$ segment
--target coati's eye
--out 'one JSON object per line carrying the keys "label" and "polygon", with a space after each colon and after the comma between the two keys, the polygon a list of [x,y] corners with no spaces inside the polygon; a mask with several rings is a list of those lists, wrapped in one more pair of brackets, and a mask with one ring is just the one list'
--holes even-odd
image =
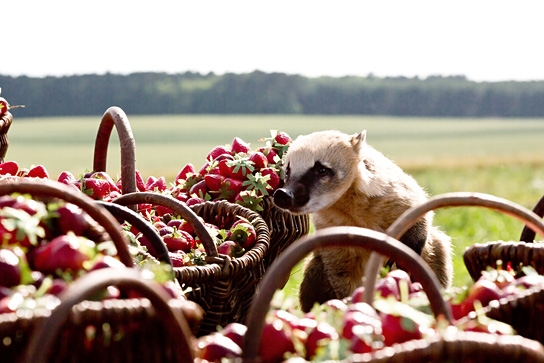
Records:
{"label": "coati's eye", "polygon": [[326,167],[319,162],[316,162],[312,168],[312,172],[318,176],[322,177],[331,176],[334,174],[333,170],[329,168]]}
{"label": "coati's eye", "polygon": [[289,177],[290,171],[290,165],[288,164],[284,171],[284,180],[287,181]]}

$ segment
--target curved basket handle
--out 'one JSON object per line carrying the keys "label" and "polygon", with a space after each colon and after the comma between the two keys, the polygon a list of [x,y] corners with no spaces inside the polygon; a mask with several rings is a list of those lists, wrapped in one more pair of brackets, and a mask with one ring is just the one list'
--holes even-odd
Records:
{"label": "curved basket handle", "polygon": [[59,182],[47,179],[31,180],[20,178],[0,183],[0,195],[16,193],[27,194],[40,197],[52,197],[60,199],[73,204],[79,207],[104,228],[111,238],[116,248],[118,257],[126,266],[131,267],[135,265],[128,249],[128,242],[119,224],[113,216],[104,208],[98,204],[92,199],[84,194],[73,189]]}
{"label": "curved basket handle", "polygon": [[[523,229],[520,237],[520,241],[527,242],[533,242],[535,238],[535,232],[526,225],[525,225]],[[544,217],[544,196],[541,197],[541,198],[534,207],[532,211],[541,218]]]}
{"label": "curved basket handle", "polygon": [[155,250],[157,259],[170,265],[172,264],[168,251],[160,236],[157,232],[142,216],[131,209],[122,205],[103,201],[95,201],[99,204],[106,208],[113,216],[119,220],[126,221],[132,225],[147,238]]}
{"label": "curved basket handle", "polygon": [[294,266],[316,248],[343,247],[358,247],[376,251],[381,254],[403,261],[405,265],[410,267],[412,275],[421,283],[429,298],[432,310],[435,316],[443,315],[450,323],[452,321],[451,312],[444,300],[441,293],[441,285],[429,266],[423,261],[419,255],[401,242],[380,232],[357,227],[331,227],[317,231],[312,235],[303,237],[293,244],[286,248],[279,258],[275,260],[259,285],[259,293],[252,302],[247,319],[248,327],[243,345],[243,354],[244,362],[253,362],[258,360],[259,347],[265,318],[270,306],[270,302],[275,292],[286,279]]}
{"label": "curved basket handle", "polygon": [[13,115],[8,111],[6,111],[0,120],[0,163],[4,162],[4,159],[7,152],[9,146],[9,142],[7,134],[11,125],[13,121]]}
{"label": "curved basket handle", "polygon": [[219,256],[215,243],[205,226],[200,220],[194,211],[185,204],[170,196],[154,192],[135,192],[122,195],[111,202],[127,206],[143,203],[157,205],[161,205],[170,209],[176,214],[187,221],[193,228],[197,236],[201,241],[206,251],[207,257],[211,257],[215,258]]}
{"label": "curved basket handle", "polygon": [[[531,211],[515,203],[505,199],[484,193],[460,192],[455,192],[451,193],[446,193],[435,196],[429,199],[425,202],[406,211],[387,229],[385,233],[399,240],[421,217],[430,211],[446,207],[475,206],[488,208],[511,216],[524,222],[537,233],[544,237],[544,223],[540,217]],[[380,267],[383,263],[383,258],[372,252],[368,263],[365,270],[365,276],[373,276],[374,278],[365,278],[364,284],[365,288],[365,301],[371,298],[371,293],[374,289],[375,277],[378,275]]]}
{"label": "curved basket handle", "polygon": [[137,191],[136,181],[135,154],[135,141],[130,124],[126,115],[122,109],[116,106],[112,106],[106,110],[102,118],[97,134],[95,142],[93,167],[93,171],[99,171],[106,172],[107,151],[111,133],[114,125],[115,125],[119,138],[121,153],[121,165],[122,193],[124,194]]}
{"label": "curved basket handle", "polygon": [[48,362],[47,355],[55,353],[50,351],[52,345],[59,336],[59,332],[71,311],[73,306],[112,285],[134,289],[151,301],[155,311],[170,331],[171,336],[178,338],[178,356],[185,357],[180,361],[193,362],[192,351],[188,340],[192,335],[189,325],[183,314],[175,314],[169,304],[170,297],[157,283],[144,279],[137,269],[115,269],[105,268],[88,273],[77,280],[64,292],[60,295],[61,303],[52,312],[49,318],[43,320],[31,336],[25,352],[24,362]]}

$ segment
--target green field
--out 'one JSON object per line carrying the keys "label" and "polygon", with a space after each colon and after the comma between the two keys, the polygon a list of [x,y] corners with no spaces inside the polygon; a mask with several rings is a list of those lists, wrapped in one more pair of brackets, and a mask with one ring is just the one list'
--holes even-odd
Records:
{"label": "green field", "polygon": [[[185,164],[191,162],[197,167],[201,166],[208,151],[215,145],[229,144],[236,135],[257,148],[260,138],[268,136],[271,129],[286,131],[293,137],[317,130],[336,129],[351,133],[368,130],[367,141],[390,157],[414,176],[432,195],[456,191],[474,191],[488,193],[514,201],[531,209],[544,192],[544,119],[533,120],[519,119],[435,119],[351,116],[316,116],[204,115],[196,116],[129,116],[136,143],[136,167],[145,175],[165,176],[169,182]],[[77,174],[92,168],[94,142],[100,121],[99,117],[80,117],[25,119],[16,118],[9,133],[10,145],[6,159],[16,161],[24,168],[35,164],[44,164],[54,179],[65,169]],[[462,252],[467,245],[485,241],[518,239],[523,225],[515,219],[482,208],[466,207],[437,210],[435,222],[454,238],[456,285],[464,284],[469,280],[462,261]],[[119,175],[120,155],[118,138],[114,130],[109,147],[108,172],[115,177]],[[295,274],[292,281],[296,284],[300,274]]]}

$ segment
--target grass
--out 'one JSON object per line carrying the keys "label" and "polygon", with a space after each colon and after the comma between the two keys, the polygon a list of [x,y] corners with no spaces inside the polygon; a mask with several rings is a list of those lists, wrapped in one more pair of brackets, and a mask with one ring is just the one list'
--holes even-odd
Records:
{"label": "grass", "polygon": [[[260,144],[259,139],[268,136],[271,129],[286,131],[293,137],[318,130],[337,129],[353,134],[366,128],[368,142],[394,160],[414,177],[432,195],[457,191],[481,192],[494,195],[513,201],[531,209],[544,192],[544,155],[542,145],[544,137],[544,119],[435,119],[347,116],[222,115],[178,116],[129,116],[136,143],[136,167],[145,175],[165,176],[171,182],[177,172],[188,162],[200,168],[208,151],[215,145],[229,144],[236,135],[255,147]],[[52,178],[56,178],[62,170],[70,170],[76,175],[92,168],[94,143],[101,117],[60,117],[62,118],[15,119],[9,133],[10,145],[6,160],[15,160],[24,168],[38,163],[45,165]],[[480,207],[444,208],[436,212],[435,223],[452,236],[455,256],[455,285],[460,286],[469,281],[462,259],[464,249],[473,243],[497,240],[517,240],[524,225],[514,218]],[[110,140],[107,171],[116,178],[120,169],[119,143],[115,130]],[[298,267],[286,289],[295,289],[301,276]]]}

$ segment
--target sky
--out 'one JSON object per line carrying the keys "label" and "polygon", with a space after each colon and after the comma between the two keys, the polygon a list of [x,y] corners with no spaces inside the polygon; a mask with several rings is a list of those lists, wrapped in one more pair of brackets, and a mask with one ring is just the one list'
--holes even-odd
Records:
{"label": "sky", "polygon": [[489,1],[485,0],[429,1],[394,0],[360,1],[277,0],[273,1],[205,1],[154,1],[2,0],[0,11],[3,43],[0,61],[0,75],[41,77],[89,74],[148,72],[182,73],[188,71],[203,73],[248,73],[256,70],[310,76],[396,76],[417,77],[462,75],[474,81],[544,80],[544,3],[540,1]]}

